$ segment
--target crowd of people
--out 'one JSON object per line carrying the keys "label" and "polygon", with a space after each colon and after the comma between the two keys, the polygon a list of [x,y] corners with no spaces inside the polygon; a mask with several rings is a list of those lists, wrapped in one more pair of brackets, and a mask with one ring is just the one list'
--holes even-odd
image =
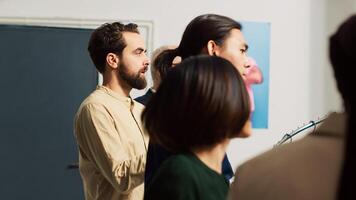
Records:
{"label": "crowd of people", "polygon": [[[343,98],[345,112],[331,114],[313,135],[309,135],[299,141],[275,148],[247,162],[234,171],[226,154],[226,150],[232,138],[246,138],[252,134],[251,117],[255,110],[253,93],[250,85],[262,83],[263,77],[255,60],[247,55],[248,45],[242,32],[242,24],[228,17],[214,14],[204,14],[194,18],[187,26],[178,45],[169,45],[158,48],[153,52],[152,59],[148,58],[144,40],[140,34],[136,24],[106,23],[94,30],[90,38],[88,46],[89,54],[97,70],[103,77],[103,84],[95,89],[81,104],[75,117],[75,126],[74,130],[79,150],[79,170],[81,175],[86,200],[168,200],[191,200],[195,199],[210,200],[237,199],[311,199],[315,200],[340,199],[353,199],[352,184],[356,177],[354,170],[355,163],[353,154],[356,150],[356,139],[353,135],[354,108],[355,100],[351,84],[352,68],[356,61],[356,15],[347,19],[330,39],[329,51],[337,86]],[[134,100],[129,96],[132,89],[144,89],[147,85],[145,74],[150,68],[154,84],[145,95]]]}

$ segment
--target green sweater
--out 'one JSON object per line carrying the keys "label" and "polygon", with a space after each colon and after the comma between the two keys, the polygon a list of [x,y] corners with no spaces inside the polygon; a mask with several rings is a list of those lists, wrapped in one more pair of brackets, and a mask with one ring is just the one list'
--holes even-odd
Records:
{"label": "green sweater", "polygon": [[172,156],[161,165],[157,173],[148,187],[144,198],[146,200],[219,200],[225,200],[227,196],[229,185],[224,176],[214,171],[192,154],[180,154]]}

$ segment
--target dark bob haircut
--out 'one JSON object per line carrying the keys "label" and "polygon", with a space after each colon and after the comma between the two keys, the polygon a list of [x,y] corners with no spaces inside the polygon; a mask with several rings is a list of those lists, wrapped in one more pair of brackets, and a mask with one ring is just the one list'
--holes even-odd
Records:
{"label": "dark bob haircut", "polygon": [[237,136],[249,118],[250,113],[249,98],[242,77],[233,65],[228,61],[222,58],[213,56],[200,55],[188,58],[169,71],[166,78],[162,82],[156,93],[149,101],[142,115],[142,119],[144,126],[148,132],[151,143],[157,143],[173,153],[186,152],[197,147],[208,147],[218,143],[227,138],[232,138]]}

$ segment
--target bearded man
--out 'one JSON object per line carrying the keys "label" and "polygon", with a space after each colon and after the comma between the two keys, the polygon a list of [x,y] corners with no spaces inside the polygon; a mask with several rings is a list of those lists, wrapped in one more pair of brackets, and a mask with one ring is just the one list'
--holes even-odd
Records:
{"label": "bearded man", "polygon": [[144,189],[144,176],[148,139],[142,128],[140,115],[144,107],[132,99],[129,94],[132,88],[141,89],[146,87],[145,73],[148,68],[149,63],[143,38],[139,33],[137,25],[132,23],[125,25],[119,22],[105,24],[94,30],[89,41],[88,50],[91,58],[96,68],[103,76],[103,85],[96,88],[81,104],[75,117],[75,125],[74,130],[79,149],[79,168],[82,180],[86,200],[119,200],[142,200]]}

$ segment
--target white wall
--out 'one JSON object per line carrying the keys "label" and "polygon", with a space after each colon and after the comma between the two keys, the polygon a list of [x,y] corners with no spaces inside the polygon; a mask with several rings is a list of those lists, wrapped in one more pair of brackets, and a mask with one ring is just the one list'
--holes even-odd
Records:
{"label": "white wall", "polygon": [[327,37],[335,28],[339,22],[356,9],[356,3],[351,0],[275,0],[265,1],[251,0],[247,1],[235,0],[216,1],[212,0],[190,0],[170,1],[160,0],[144,1],[132,0],[128,1],[116,0],[63,0],[59,1],[39,0],[0,0],[0,17],[27,17],[95,19],[103,20],[108,19],[128,20],[132,19],[154,21],[154,47],[166,44],[177,44],[187,23],[195,16],[205,13],[214,13],[226,15],[238,20],[271,22],[270,92],[269,115],[269,129],[254,130],[254,135],[247,139],[237,139],[233,140],[228,150],[229,157],[235,167],[247,159],[273,146],[284,134],[312,119],[325,114],[331,109],[340,109],[340,101],[335,89],[327,57]]}

